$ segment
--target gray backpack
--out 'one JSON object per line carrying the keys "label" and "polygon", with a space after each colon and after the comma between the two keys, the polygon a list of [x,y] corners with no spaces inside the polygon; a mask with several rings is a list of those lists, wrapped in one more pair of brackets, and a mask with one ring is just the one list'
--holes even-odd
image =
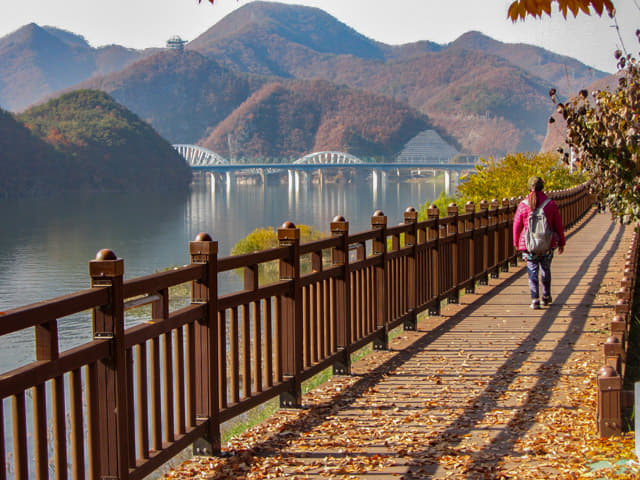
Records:
{"label": "gray backpack", "polygon": [[[525,236],[525,245],[528,252],[533,254],[540,255],[547,253],[551,248],[553,236],[553,231],[548,221],[544,212],[544,207],[551,201],[548,197],[537,209],[531,212],[528,221],[528,227]],[[525,204],[529,205],[526,199]]]}

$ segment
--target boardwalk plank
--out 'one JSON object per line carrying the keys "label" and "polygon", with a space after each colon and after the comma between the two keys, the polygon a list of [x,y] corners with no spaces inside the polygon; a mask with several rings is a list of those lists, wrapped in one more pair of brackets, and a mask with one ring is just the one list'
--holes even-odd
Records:
{"label": "boardwalk plank", "polygon": [[594,406],[578,405],[565,391],[578,383],[594,386],[593,358],[600,356],[600,323],[613,317],[615,283],[620,280],[623,257],[631,237],[631,229],[612,223],[607,215],[595,215],[575,229],[567,244],[566,253],[553,259],[552,306],[530,310],[526,272],[521,265],[477,288],[475,293],[461,295],[459,305],[447,305],[440,316],[421,319],[415,332],[403,332],[391,341],[390,350],[374,352],[353,365],[352,377],[336,377],[303,398],[303,410],[282,410],[267,421],[231,442],[229,458],[189,462],[172,472],[172,478],[186,478],[193,468],[209,473],[238,475],[238,464],[259,478],[260,472],[276,478],[288,475],[303,478],[501,478],[552,478],[559,475],[559,462],[581,461],[567,452],[555,451],[555,444],[535,443],[541,434],[566,435],[539,420],[574,411],[587,412]]}

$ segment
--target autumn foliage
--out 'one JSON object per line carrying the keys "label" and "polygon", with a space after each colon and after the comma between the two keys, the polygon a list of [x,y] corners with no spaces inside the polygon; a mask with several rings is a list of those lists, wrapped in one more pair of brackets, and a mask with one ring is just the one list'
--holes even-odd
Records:
{"label": "autumn foliage", "polygon": [[510,6],[508,10],[508,17],[515,22],[519,19],[523,19],[528,15],[536,17],[541,17],[543,13],[551,16],[552,6],[556,4],[563,16],[566,18],[569,11],[575,16],[582,12],[587,15],[591,15],[591,7],[600,16],[605,10],[612,15],[614,8],[612,0],[516,0]]}

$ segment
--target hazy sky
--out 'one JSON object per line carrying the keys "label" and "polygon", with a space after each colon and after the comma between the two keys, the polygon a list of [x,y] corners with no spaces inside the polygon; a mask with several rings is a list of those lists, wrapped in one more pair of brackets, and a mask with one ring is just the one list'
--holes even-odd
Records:
{"label": "hazy sky", "polygon": [[[307,5],[321,8],[368,37],[390,44],[399,44],[428,39],[440,43],[450,42],[466,31],[477,30],[503,42],[523,42],[542,46],[555,52],[575,57],[587,64],[606,71],[616,71],[612,53],[620,45],[611,18],[581,15],[576,19],[565,20],[559,15],[540,20],[531,18],[515,24],[505,18],[510,0],[304,0],[300,1],[284,0],[283,3]],[[233,10],[247,4],[248,0],[217,0],[213,6],[205,0],[200,4],[192,0],[0,0],[0,36],[4,36],[30,22],[59,27],[84,36],[94,46],[116,43],[135,48],[164,46],[166,39],[177,34],[187,40],[192,40]],[[636,28],[640,28],[640,0],[616,0],[619,22],[626,48],[636,56],[640,49],[634,35]]]}

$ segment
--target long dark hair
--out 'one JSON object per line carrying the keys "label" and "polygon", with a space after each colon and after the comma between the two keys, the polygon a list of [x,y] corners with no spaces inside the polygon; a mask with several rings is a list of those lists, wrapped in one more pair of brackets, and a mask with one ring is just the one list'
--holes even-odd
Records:
{"label": "long dark hair", "polygon": [[528,202],[530,209],[535,210],[538,206],[538,198],[536,194],[537,191],[542,191],[544,186],[544,181],[540,177],[534,176],[529,179],[528,184],[529,190],[530,192],[528,196]]}

